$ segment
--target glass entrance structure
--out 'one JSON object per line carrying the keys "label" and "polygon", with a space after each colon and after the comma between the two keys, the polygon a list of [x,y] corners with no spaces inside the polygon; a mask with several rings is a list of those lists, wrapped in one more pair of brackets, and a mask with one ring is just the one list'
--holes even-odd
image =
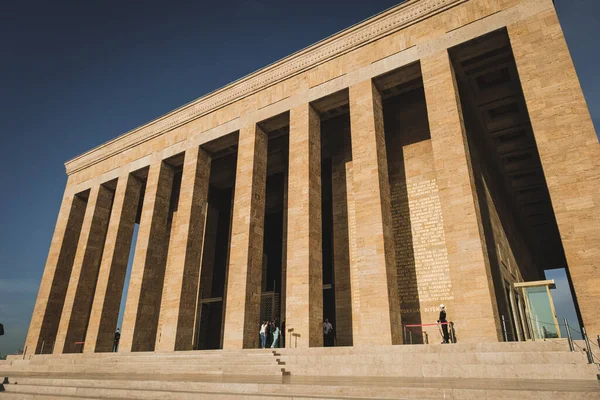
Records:
{"label": "glass entrance structure", "polygon": [[526,309],[526,320],[530,331],[535,339],[560,338],[560,331],[553,301],[550,289],[556,289],[554,280],[546,280],[542,281],[515,283],[515,288],[523,290],[522,291]]}

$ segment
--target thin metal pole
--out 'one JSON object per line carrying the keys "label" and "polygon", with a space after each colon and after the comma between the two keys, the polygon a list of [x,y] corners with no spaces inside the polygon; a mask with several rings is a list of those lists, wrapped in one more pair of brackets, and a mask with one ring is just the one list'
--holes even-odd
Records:
{"label": "thin metal pole", "polygon": [[45,341],[43,341],[41,345],[40,354],[43,354],[44,347],[45,343]]}
{"label": "thin metal pole", "polygon": [[403,325],[404,336],[403,337],[403,343],[406,344],[407,338],[406,340],[407,336],[407,332],[406,325]]}
{"label": "thin metal pole", "polygon": [[450,330],[451,342],[452,343],[457,343],[455,342],[454,327],[454,323],[450,321],[448,326]]}
{"label": "thin metal pole", "polygon": [[502,327],[503,335],[505,343],[506,342],[508,341],[506,327],[505,319],[504,315],[501,315]]}
{"label": "thin metal pole", "polygon": [[582,331],[582,335],[586,345],[588,362],[589,364],[593,364],[594,362],[593,355],[591,351],[591,347],[589,341],[585,328],[586,327],[581,326]]}
{"label": "thin metal pole", "polygon": [[412,337],[412,331],[409,330],[410,344],[413,344]]}
{"label": "thin metal pole", "polygon": [[428,340],[428,336],[427,332],[424,332],[425,338],[425,344],[429,344]]}
{"label": "thin metal pole", "polygon": [[597,338],[598,344],[599,348],[600,346],[600,336],[599,334]]}
{"label": "thin metal pole", "polygon": [[574,350],[574,346],[571,334],[570,329],[567,318],[565,318],[564,321],[565,324],[568,341],[569,347],[571,352],[575,351]]}

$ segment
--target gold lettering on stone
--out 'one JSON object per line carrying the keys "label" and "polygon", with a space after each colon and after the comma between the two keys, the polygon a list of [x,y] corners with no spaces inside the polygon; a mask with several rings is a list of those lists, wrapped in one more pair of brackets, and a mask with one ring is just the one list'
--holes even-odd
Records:
{"label": "gold lettering on stone", "polygon": [[397,239],[397,264],[400,299],[403,313],[418,313],[423,303],[447,301],[453,299],[452,287],[449,270],[449,266],[443,226],[443,219],[437,185],[435,179],[421,180],[409,180],[408,184],[400,183],[392,187],[392,210],[394,234]]}

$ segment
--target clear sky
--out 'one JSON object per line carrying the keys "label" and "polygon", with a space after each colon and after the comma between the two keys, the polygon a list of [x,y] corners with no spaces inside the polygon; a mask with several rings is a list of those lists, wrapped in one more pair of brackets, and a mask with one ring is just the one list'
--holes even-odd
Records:
{"label": "clear sky", "polygon": [[[66,180],[63,162],[171,110],[355,23],[396,4],[399,0],[350,1],[346,0],[304,0],[295,2],[276,0],[179,1],[78,1],[6,0],[0,8],[0,319],[7,332],[0,339],[0,353],[12,352],[23,346]],[[597,42],[600,35],[600,2],[596,0],[556,0],[558,11],[596,127],[600,125],[600,81],[596,76],[600,59]],[[566,304],[569,296],[556,296]]]}

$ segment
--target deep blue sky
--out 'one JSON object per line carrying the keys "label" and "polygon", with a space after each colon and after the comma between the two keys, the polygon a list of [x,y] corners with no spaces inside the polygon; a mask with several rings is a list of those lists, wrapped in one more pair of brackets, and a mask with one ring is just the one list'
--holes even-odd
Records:
{"label": "deep blue sky", "polygon": [[[188,1],[50,1],[15,0],[2,2],[0,9],[0,144],[2,150],[0,160],[0,320],[6,327],[7,335],[0,338],[0,353],[12,352],[22,346],[35,300],[66,179],[63,163],[79,154],[293,52],[396,4],[399,0],[348,1],[344,0],[306,0],[294,2],[270,0],[232,0],[220,2]],[[596,125],[600,127],[600,83],[596,77],[600,61],[597,40],[600,36],[600,3],[596,0],[557,0],[557,9]]]}

